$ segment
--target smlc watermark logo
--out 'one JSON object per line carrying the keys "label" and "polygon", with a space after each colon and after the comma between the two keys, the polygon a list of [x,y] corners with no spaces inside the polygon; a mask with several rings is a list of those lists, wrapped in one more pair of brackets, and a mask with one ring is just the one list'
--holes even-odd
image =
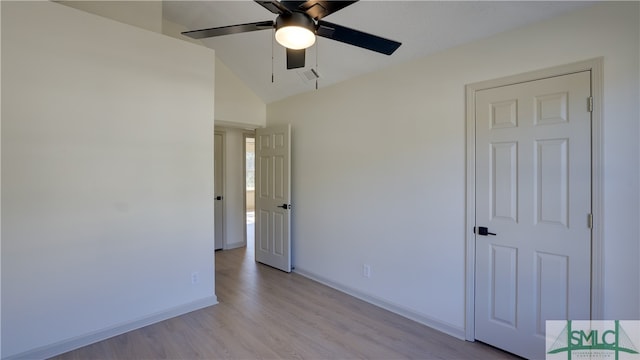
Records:
{"label": "smlc watermark logo", "polygon": [[640,345],[640,321],[632,320],[605,320],[601,321],[591,320],[551,320],[546,322],[546,360],[565,359],[585,359],[594,360],[599,359],[632,360],[640,360],[640,354],[638,349]]}

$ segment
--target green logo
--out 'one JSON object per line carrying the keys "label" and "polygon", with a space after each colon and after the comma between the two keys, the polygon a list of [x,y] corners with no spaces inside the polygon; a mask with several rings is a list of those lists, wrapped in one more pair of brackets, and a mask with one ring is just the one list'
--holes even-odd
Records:
{"label": "green logo", "polygon": [[[612,358],[616,360],[633,359],[640,359],[640,355],[635,343],[640,341],[639,336],[640,321],[625,321],[624,323],[629,325],[630,335],[621,324],[619,320],[611,321],[547,321],[547,359],[564,358],[551,355],[557,354],[566,355],[566,359],[578,358],[599,359]],[[563,324],[562,331],[556,332]],[[554,339],[553,334],[558,334]]]}

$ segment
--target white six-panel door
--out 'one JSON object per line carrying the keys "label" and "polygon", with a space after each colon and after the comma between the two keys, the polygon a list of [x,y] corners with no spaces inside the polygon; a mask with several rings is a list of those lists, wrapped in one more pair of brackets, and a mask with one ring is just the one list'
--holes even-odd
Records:
{"label": "white six-panel door", "polygon": [[257,261],[287,272],[291,271],[290,216],[291,209],[290,198],[290,152],[291,132],[290,125],[280,126],[256,130],[256,215],[255,256]]}
{"label": "white six-panel door", "polygon": [[214,137],[214,215],[215,220],[214,223],[214,240],[215,250],[223,249],[224,245],[224,180],[224,175],[223,171],[224,167],[224,137],[223,133],[214,132]]}
{"label": "white six-panel door", "polygon": [[545,320],[590,319],[591,232],[590,225],[591,203],[591,114],[587,104],[591,94],[590,71],[577,73],[484,90],[476,91],[476,224],[497,235],[476,235],[475,338],[527,358],[544,358]]}

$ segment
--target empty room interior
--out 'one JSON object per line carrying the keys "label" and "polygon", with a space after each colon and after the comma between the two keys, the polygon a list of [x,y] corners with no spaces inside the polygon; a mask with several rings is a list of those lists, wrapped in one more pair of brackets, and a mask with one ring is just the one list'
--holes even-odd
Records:
{"label": "empty room interior", "polygon": [[[572,358],[571,338],[558,346],[550,321],[615,323],[627,352],[640,351],[640,4],[634,1],[74,1],[1,1],[0,238],[0,359],[87,359],[414,358],[419,359]],[[293,27],[304,30],[309,42],[296,48],[283,33]]]}

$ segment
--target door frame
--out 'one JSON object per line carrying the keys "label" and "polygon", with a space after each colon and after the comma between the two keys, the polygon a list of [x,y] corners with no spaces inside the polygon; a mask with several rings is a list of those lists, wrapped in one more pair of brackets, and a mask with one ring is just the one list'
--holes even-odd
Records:
{"label": "door frame", "polygon": [[593,102],[591,133],[592,195],[592,238],[591,261],[591,319],[602,319],[603,313],[603,262],[602,258],[603,192],[603,147],[602,114],[603,72],[603,57],[593,59],[491,80],[469,84],[465,86],[466,98],[466,212],[465,231],[466,253],[465,288],[466,292],[465,301],[465,340],[475,342],[475,235],[472,230],[475,225],[476,191],[476,175],[475,171],[476,157],[475,149],[476,145],[475,92],[501,86],[516,84],[585,71],[591,71],[591,87]]}

